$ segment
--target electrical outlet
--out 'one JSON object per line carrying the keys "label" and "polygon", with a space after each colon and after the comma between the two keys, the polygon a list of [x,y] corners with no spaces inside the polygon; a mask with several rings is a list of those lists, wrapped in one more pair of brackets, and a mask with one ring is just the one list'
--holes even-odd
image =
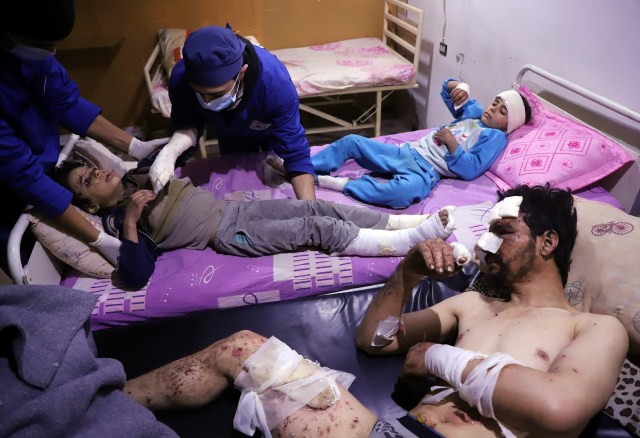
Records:
{"label": "electrical outlet", "polygon": [[447,44],[446,44],[443,42],[445,41],[441,42],[439,48],[439,52],[442,56],[446,56],[447,54]]}

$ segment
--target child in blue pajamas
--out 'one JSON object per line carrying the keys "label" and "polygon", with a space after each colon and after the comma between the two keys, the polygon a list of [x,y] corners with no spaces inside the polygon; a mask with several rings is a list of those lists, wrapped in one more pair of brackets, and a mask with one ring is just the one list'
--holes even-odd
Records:
{"label": "child in blue pajamas", "polygon": [[[339,191],[367,203],[402,209],[425,198],[442,176],[472,180],[484,173],[498,157],[507,143],[507,135],[527,122],[530,117],[530,108],[524,97],[512,89],[498,94],[486,111],[475,99],[469,99],[469,86],[452,78],[443,82],[441,97],[455,119],[452,123],[434,130],[417,141],[406,143],[399,147],[382,143],[357,135],[349,135],[333,143],[312,157],[312,162],[317,173],[318,186]],[[344,177],[330,177],[329,173],[336,170],[348,159],[353,159],[361,166],[371,171],[393,175],[390,180],[381,181],[367,175],[354,180]]]}

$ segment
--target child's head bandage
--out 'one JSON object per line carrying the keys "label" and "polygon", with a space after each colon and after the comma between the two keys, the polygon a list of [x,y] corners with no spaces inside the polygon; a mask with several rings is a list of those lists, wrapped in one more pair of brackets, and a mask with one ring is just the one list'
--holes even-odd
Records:
{"label": "child's head bandage", "polygon": [[522,126],[525,122],[526,117],[525,108],[521,95],[516,90],[509,90],[499,93],[496,97],[502,99],[508,111],[507,118],[507,134]]}
{"label": "child's head bandage", "polygon": [[286,418],[306,404],[310,405],[317,396],[323,395],[321,404],[311,406],[315,408],[326,408],[336,403],[341,398],[336,382],[345,388],[349,387],[355,378],[352,374],[342,372],[319,366],[307,360],[275,337],[271,337],[253,354],[242,364],[245,370],[239,374],[233,384],[242,391],[234,419],[234,428],[250,436],[254,434],[257,426],[267,438],[271,437],[270,431]]}

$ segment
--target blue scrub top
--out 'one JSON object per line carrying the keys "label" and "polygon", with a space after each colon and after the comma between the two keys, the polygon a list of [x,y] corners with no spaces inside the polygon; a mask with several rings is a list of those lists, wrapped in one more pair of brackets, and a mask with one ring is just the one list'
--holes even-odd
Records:
{"label": "blue scrub top", "polygon": [[32,204],[45,215],[54,217],[63,213],[70,203],[72,195],[68,190],[57,184],[47,175],[53,170],[61,149],[59,140],[58,125],[83,136],[101,111],[99,107],[81,98],[77,86],[68,76],[66,71],[53,56],[43,61],[25,61],[0,48],[0,206],[0,224],[3,228],[10,227],[26,204]]}
{"label": "blue scrub top", "polygon": [[308,142],[305,137],[305,131],[300,122],[298,94],[284,65],[273,55],[259,46],[254,46],[259,63],[259,75],[252,90],[245,92],[243,99],[249,100],[235,110],[215,112],[202,108],[185,77],[185,68],[183,60],[177,63],[171,74],[169,90],[172,106],[172,126],[174,130],[195,127],[201,133],[206,124],[210,124],[217,130],[220,145],[230,149],[248,150],[247,146],[259,146],[264,150],[272,150],[283,159],[285,168],[288,173],[299,173],[314,174]]}

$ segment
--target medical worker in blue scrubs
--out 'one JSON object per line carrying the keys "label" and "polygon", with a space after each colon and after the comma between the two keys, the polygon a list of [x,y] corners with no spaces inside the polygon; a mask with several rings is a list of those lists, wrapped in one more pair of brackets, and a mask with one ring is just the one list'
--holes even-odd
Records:
{"label": "medical worker in blue scrubs", "polygon": [[272,151],[284,160],[284,168],[298,199],[316,200],[313,178],[314,172],[310,157],[310,149],[300,122],[298,94],[285,67],[274,55],[234,33],[230,27],[209,26],[196,30],[187,37],[183,50],[183,59],[176,64],[170,78],[169,91],[172,107],[171,120],[174,133],[167,146],[162,149],[150,171],[150,176],[157,193],[173,175],[174,164],[177,157],[196,143],[196,139],[201,136],[207,123],[216,128],[221,154],[264,151]]}
{"label": "medical worker in blue scrubs", "polygon": [[[31,204],[46,216],[53,218],[70,233],[84,241],[91,243],[116,266],[120,241],[97,230],[70,205],[72,193],[49,178],[61,150],[58,126],[83,136],[88,136],[140,159],[161,145],[156,142],[142,142],[118,128],[100,114],[102,109],[80,97],[77,85],[68,77],[66,70],[55,58],[55,45],[69,34],[73,28],[75,16],[73,0],[17,0],[3,3],[0,9],[0,268],[7,270],[7,241],[12,227],[27,204]],[[26,243],[22,252],[27,253],[30,249]]]}

